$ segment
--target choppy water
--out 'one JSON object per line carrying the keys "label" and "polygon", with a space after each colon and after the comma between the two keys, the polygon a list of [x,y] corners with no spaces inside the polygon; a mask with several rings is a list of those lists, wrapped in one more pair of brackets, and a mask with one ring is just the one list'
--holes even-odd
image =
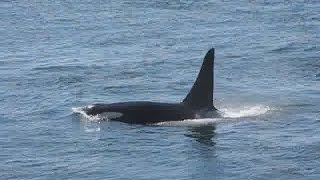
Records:
{"label": "choppy water", "polygon": [[[320,1],[221,1],[217,0],[195,1],[48,1],[0,1],[0,122],[0,179],[191,179],[319,179],[320,175],[320,36]],[[76,108],[98,102],[112,102],[134,100],[147,100],[173,102],[183,99],[194,81],[205,53],[211,47],[216,47],[215,80],[215,104],[224,114],[223,118],[190,120],[179,122],[162,123],[152,126],[131,125],[84,118],[73,112]]]}

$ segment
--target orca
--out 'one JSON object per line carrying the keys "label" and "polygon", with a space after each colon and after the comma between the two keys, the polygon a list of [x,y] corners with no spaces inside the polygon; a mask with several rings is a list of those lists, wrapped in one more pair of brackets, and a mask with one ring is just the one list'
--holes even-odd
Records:
{"label": "orca", "polygon": [[145,101],[140,101],[122,102],[106,104],[94,104],[84,109],[85,113],[92,116],[99,115],[106,115],[108,119],[121,122],[135,124],[149,124],[170,121],[181,121],[187,119],[193,119],[211,117],[214,115],[218,115],[217,110],[214,106],[213,103],[214,75],[214,48],[211,48],[206,54],[197,78],[187,96],[180,103],[168,103]]}

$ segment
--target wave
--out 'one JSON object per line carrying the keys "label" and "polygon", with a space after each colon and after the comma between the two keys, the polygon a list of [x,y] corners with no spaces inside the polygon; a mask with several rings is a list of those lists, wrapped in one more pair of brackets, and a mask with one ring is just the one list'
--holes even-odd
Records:
{"label": "wave", "polygon": [[49,65],[47,66],[41,66],[35,67],[31,70],[38,71],[53,71],[53,72],[68,71],[77,69],[81,69],[85,67],[84,66],[78,65]]}

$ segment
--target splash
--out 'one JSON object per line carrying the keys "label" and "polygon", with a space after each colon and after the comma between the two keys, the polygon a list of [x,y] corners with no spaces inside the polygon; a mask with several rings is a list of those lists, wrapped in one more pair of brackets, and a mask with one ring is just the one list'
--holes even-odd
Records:
{"label": "splash", "polygon": [[97,121],[99,121],[103,119],[100,115],[88,115],[85,111],[85,109],[91,108],[94,106],[90,105],[89,106],[79,107],[73,107],[72,109],[73,113],[76,113],[81,115],[82,120]]}
{"label": "splash", "polygon": [[101,116],[99,115],[94,116],[88,115],[85,111],[85,109],[90,108],[93,106],[91,105],[83,107],[73,107],[72,109],[73,113],[81,114],[80,115],[80,125],[83,129],[85,132],[90,133],[98,132],[101,130],[100,125],[100,120],[102,120]]}
{"label": "splash", "polygon": [[250,117],[262,115],[266,113],[271,110],[272,110],[269,106],[257,105],[255,106],[246,106],[239,108],[222,108],[220,109],[221,113],[224,118],[233,118]]}
{"label": "splash", "polygon": [[81,114],[82,116],[82,118],[84,118],[88,120],[95,121],[104,120],[108,120],[118,118],[119,118],[124,115],[123,114],[119,112],[106,112],[95,115],[89,115],[85,112],[88,110],[94,107],[94,105],[88,105],[90,106],[80,107],[72,108],[72,111],[75,113]]}
{"label": "splash", "polygon": [[85,132],[89,133],[100,132],[101,128],[100,127],[100,122],[84,121],[84,124],[82,126]]}

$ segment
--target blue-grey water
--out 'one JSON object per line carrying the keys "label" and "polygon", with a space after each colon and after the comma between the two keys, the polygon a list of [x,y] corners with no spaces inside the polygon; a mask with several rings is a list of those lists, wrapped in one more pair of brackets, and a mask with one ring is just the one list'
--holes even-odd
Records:
{"label": "blue-grey water", "polygon": [[[282,1],[278,0],[258,1],[205,0],[201,1],[182,0],[178,1],[143,0],[131,1],[121,0],[93,1],[89,0],[71,1],[1,0],[0,8],[0,179],[267,179],[320,179],[320,1],[312,0]],[[195,80],[206,51],[212,47],[216,47],[214,103],[223,114],[222,118],[187,120],[182,122],[162,123],[152,126],[132,125],[86,117],[77,113],[81,107],[100,102],[106,103],[137,100],[175,102],[184,98]]]}

